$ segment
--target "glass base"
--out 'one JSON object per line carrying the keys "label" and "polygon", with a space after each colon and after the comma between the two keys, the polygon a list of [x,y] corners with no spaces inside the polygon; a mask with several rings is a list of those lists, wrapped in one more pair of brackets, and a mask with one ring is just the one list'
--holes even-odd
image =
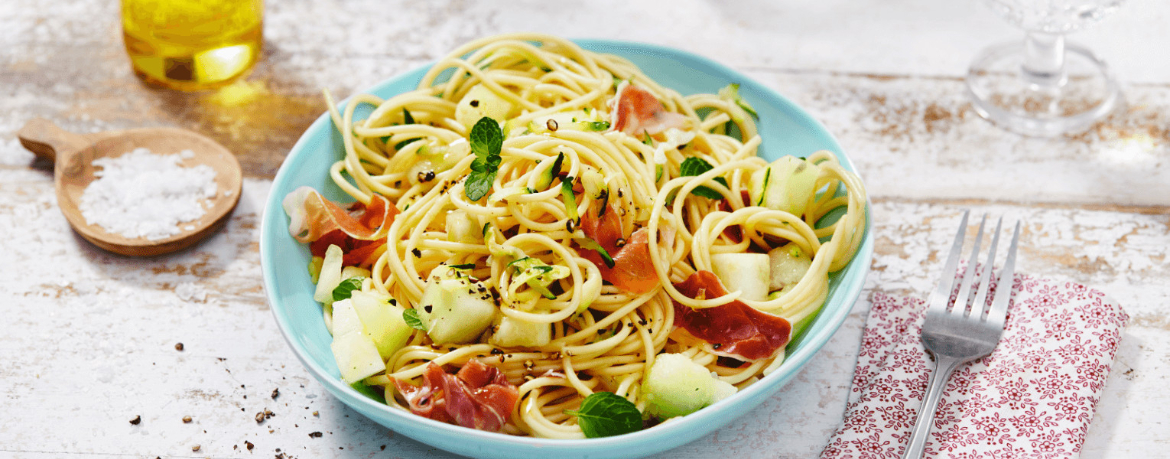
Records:
{"label": "glass base", "polygon": [[149,83],[177,90],[192,91],[218,88],[229,84],[242,77],[253,67],[260,55],[262,44],[262,25],[257,25],[235,36],[230,36],[218,43],[206,44],[188,44],[146,40],[128,32],[123,33],[126,50],[136,75]]}
{"label": "glass base", "polygon": [[997,45],[987,49],[977,57],[971,65],[966,79],[968,94],[977,113],[1004,129],[1025,135],[1046,137],[1083,131],[1124,103],[1118,83],[1105,63],[1084,47],[1072,44],[1066,44],[1065,65],[1066,75],[1056,84],[1047,84],[1029,79],[1023,70],[1024,56],[1024,42]]}

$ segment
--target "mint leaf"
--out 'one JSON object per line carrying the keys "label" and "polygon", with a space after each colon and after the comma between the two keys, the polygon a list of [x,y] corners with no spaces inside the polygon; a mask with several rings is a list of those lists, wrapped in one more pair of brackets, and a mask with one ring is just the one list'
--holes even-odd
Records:
{"label": "mint leaf", "polygon": [[394,147],[395,151],[400,151],[402,148],[415,141],[422,140],[419,138],[411,138],[397,143]]}
{"label": "mint leaf", "polygon": [[465,196],[472,201],[477,201],[483,198],[491,189],[496,173],[494,172],[478,172],[474,170],[469,174],[465,184]]}
{"label": "mint leaf", "polygon": [[635,432],[642,429],[642,414],[633,403],[622,397],[610,392],[596,392],[585,398],[578,410],[565,410],[566,414],[577,416],[579,425],[587,438],[595,438],[620,435]]}
{"label": "mint leaf", "polygon": [[407,325],[414,329],[419,330],[426,331],[426,328],[418,314],[418,311],[414,309],[406,309],[403,313],[403,319]]}
{"label": "mint leaf", "polygon": [[704,159],[697,157],[689,157],[684,160],[680,166],[680,176],[697,176],[713,169],[713,166]]}
{"label": "mint leaf", "polygon": [[486,157],[499,154],[502,150],[503,134],[497,122],[491,118],[485,116],[478,121],[473,127],[470,133],[470,139],[471,149],[476,156],[482,157]]}
{"label": "mint leaf", "polygon": [[[680,176],[697,176],[707,172],[713,169],[712,165],[701,158],[695,157],[687,157],[680,166]],[[694,195],[716,200],[723,199],[723,195],[711,188],[704,186],[698,186],[693,191]],[[730,186],[723,177],[715,177],[714,180],[726,187]]]}
{"label": "mint leaf", "polygon": [[471,165],[472,172],[468,176],[464,186],[466,197],[472,201],[477,201],[486,196],[492,186],[501,162],[500,152],[502,151],[503,135],[498,123],[489,117],[482,117],[473,127],[470,134],[470,142],[471,150],[476,156]]}
{"label": "mint leaf", "polygon": [[704,186],[699,186],[693,190],[692,194],[702,197],[715,200],[720,200],[725,197],[717,191],[711,188]]}
{"label": "mint leaf", "polygon": [[361,290],[362,282],[365,278],[361,276],[355,276],[344,280],[332,291],[332,297],[335,302],[344,300],[350,298],[354,290]]}
{"label": "mint leaf", "polygon": [[379,387],[376,389],[360,381],[351,384],[351,387],[360,393],[382,404],[386,403],[384,396],[384,391]]}

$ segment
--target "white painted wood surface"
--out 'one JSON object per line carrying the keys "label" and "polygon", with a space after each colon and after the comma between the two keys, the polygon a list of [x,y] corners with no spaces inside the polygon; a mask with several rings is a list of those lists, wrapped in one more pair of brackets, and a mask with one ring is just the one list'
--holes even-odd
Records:
{"label": "white painted wood surface", "polygon": [[[171,457],[447,457],[444,453],[397,435],[339,404],[305,372],[282,338],[263,297],[256,228],[273,172],[301,130],[324,109],[316,94],[324,86],[343,96],[440,55],[470,38],[506,31],[535,30],[579,37],[607,37],[664,44],[715,58],[781,91],[825,123],[851,155],[871,191],[877,250],[865,291],[842,329],[793,382],[759,408],[715,433],[661,457],[813,457],[820,451],[841,417],[871,291],[922,295],[940,274],[940,255],[963,207],[1021,218],[1028,222],[1021,244],[1021,271],[1085,283],[1118,299],[1133,317],[1085,444],[1085,457],[1160,457],[1170,446],[1167,381],[1170,372],[1170,108],[1169,3],[1135,0],[1091,30],[1073,35],[1109,59],[1124,82],[1129,107],[1087,133],[1054,139],[1028,139],[1000,131],[977,117],[963,97],[961,77],[970,58],[985,45],[1020,35],[976,1],[704,1],[484,2],[268,1],[265,57],[248,81],[225,92],[184,95],[142,87],[130,73],[121,49],[116,1],[91,0],[52,6],[31,0],[9,0],[0,5],[0,305],[8,320],[0,340],[0,457],[38,458]],[[249,172],[240,206],[225,229],[193,250],[157,259],[127,259],[99,251],[72,232],[54,204],[51,171],[20,148],[14,133],[31,116],[45,116],[78,131],[170,124],[197,129],[230,146]],[[276,415],[258,424],[255,415],[267,409]]]}

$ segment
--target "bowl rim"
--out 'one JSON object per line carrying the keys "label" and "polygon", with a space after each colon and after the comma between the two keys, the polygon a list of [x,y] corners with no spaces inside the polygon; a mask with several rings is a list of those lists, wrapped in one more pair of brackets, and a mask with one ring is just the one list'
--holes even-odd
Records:
{"label": "bowl rim", "polygon": [[[308,357],[308,353],[292,335],[291,319],[273,287],[276,283],[271,257],[275,248],[273,238],[288,233],[281,203],[283,197],[276,194],[277,187],[290,173],[290,160],[303,153],[314,134],[323,127],[330,135],[333,130],[330,114],[327,110],[304,131],[290,150],[272,181],[261,218],[260,253],[264,292],[282,335],[304,367],[335,397],[373,421],[417,441],[452,452],[465,454],[468,449],[452,450],[398,429],[408,423],[412,432],[423,431],[445,436],[454,435],[466,440],[474,439],[489,446],[527,446],[543,453],[604,447],[611,450],[660,452],[668,448],[645,447],[648,441],[691,433],[692,425],[719,424],[704,432],[709,433],[750,411],[787,384],[829,340],[837,332],[859,298],[869,272],[873,254],[872,206],[867,195],[865,229],[861,244],[853,259],[839,273],[850,272],[850,282],[838,284],[835,296],[841,299],[840,307],[831,310],[823,307],[817,314],[816,320],[825,324],[819,329],[808,328],[795,352],[788,355],[783,366],[794,367],[793,371],[773,373],[734,395],[687,416],[633,433],[610,437],[578,439],[549,439],[480,431],[424,418],[376,401],[360,394]],[[828,142],[825,148],[833,152],[846,169],[860,175],[836,138],[823,124],[804,109],[773,89],[740,72],[707,57],[667,46],[624,40],[585,38],[572,38],[572,42],[588,50],[625,55],[636,53],[682,61],[692,61],[726,75],[738,77],[741,83],[791,109],[806,122],[816,127]],[[347,97],[338,103],[339,109],[349,103],[356,94],[371,94],[398,81],[419,76],[437,62],[429,61],[406,71],[399,72]],[[697,436],[667,443],[673,448],[702,437]],[[736,406],[741,405],[733,416],[723,416],[722,411]],[[388,418],[375,418],[371,413],[390,413]],[[280,213],[275,218],[269,213]]]}

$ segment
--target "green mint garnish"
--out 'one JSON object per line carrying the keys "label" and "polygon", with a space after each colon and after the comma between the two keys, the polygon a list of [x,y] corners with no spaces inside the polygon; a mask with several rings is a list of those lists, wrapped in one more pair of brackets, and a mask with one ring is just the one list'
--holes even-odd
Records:
{"label": "green mint garnish", "polygon": [[350,298],[354,290],[361,290],[362,282],[365,278],[360,276],[355,276],[344,280],[332,291],[332,296],[334,301],[341,301]]}
{"label": "green mint garnish", "polygon": [[407,325],[414,329],[419,330],[426,331],[425,325],[422,322],[420,318],[416,309],[406,309],[403,313],[403,319]]}
{"label": "green mint garnish", "polygon": [[470,142],[471,150],[476,156],[471,165],[472,172],[468,176],[465,183],[465,196],[472,201],[477,201],[483,198],[490,190],[497,174],[501,161],[500,151],[502,151],[503,135],[498,123],[489,117],[483,117],[473,127],[470,134]]}
{"label": "green mint garnish", "polygon": [[[703,159],[696,157],[687,157],[680,166],[680,176],[697,176],[712,170],[713,166]],[[698,186],[693,191],[694,195],[716,200],[723,199],[723,195],[716,191],[706,186]],[[715,177],[713,180],[728,188],[728,182],[722,177]]]}
{"label": "green mint garnish", "polygon": [[596,392],[586,397],[579,410],[564,410],[566,414],[573,415],[578,418],[578,423],[587,438],[595,438],[619,435],[638,431],[642,429],[642,414],[633,403],[622,397],[610,392]]}
{"label": "green mint garnish", "polygon": [[379,403],[384,404],[386,403],[384,396],[384,392],[379,385],[376,389],[360,381],[351,384],[351,387],[365,396],[370,398]]}

